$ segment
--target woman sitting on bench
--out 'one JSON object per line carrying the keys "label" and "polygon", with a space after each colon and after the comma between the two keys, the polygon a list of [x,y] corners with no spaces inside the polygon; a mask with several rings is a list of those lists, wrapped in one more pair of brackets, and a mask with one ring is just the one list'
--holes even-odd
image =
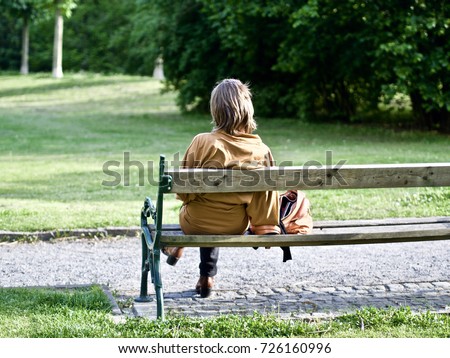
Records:
{"label": "woman sitting on bench", "polygon": [[[251,93],[247,85],[236,79],[225,79],[216,85],[211,94],[210,106],[214,127],[212,132],[199,134],[193,139],[184,156],[182,163],[182,168],[253,169],[274,165],[274,161],[270,149],[264,144],[259,136],[252,133],[256,128],[256,123],[253,117],[254,111],[251,99]],[[180,212],[180,225],[184,234],[197,235],[211,234],[236,235],[244,234],[251,224],[254,234],[279,234],[279,201],[277,191],[262,192],[187,194],[178,194],[178,198],[184,202]],[[208,297],[214,284],[214,277],[217,272],[217,263],[220,249],[201,247],[200,252],[200,278],[197,283],[196,290],[202,297]],[[169,255],[167,262],[174,266],[182,254],[184,248],[172,248],[166,247],[163,252]]]}

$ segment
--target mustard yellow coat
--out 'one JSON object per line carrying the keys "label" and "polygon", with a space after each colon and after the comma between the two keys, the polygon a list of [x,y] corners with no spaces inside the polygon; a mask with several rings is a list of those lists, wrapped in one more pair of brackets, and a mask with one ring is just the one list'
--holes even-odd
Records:
{"label": "mustard yellow coat", "polygon": [[[279,213],[279,200],[277,191],[269,192],[184,194],[178,194],[178,198],[184,202],[180,212],[180,226],[185,234],[243,234],[251,224],[254,231],[259,234],[258,229],[264,230],[259,233],[273,232],[279,233],[278,223]],[[214,131],[210,133],[202,133],[194,137],[183,158],[182,167],[187,168],[196,168],[253,169],[273,165],[274,161],[270,149],[262,141],[258,135],[242,133],[238,135],[231,135],[221,131]]]}

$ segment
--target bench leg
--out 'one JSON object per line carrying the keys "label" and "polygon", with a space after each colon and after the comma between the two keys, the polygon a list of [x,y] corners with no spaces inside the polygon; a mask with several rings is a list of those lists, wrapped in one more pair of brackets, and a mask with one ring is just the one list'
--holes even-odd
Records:
{"label": "bench leg", "polygon": [[156,296],[157,306],[157,318],[164,320],[164,305],[163,286],[161,277],[160,266],[160,257],[161,253],[159,248],[154,250],[153,254],[152,265],[152,280],[154,284]]}
{"label": "bench leg", "polygon": [[148,280],[149,264],[150,252],[147,246],[144,234],[142,232],[141,236],[142,244],[142,266],[141,277],[140,296],[134,299],[137,302],[148,302],[153,301],[148,294]]}

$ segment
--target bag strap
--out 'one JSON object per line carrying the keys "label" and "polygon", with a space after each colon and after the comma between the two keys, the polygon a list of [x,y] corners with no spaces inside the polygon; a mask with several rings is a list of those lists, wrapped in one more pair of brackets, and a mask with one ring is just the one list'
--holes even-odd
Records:
{"label": "bag strap", "polygon": [[[281,247],[281,248],[283,251],[283,262],[285,262],[293,259],[291,254],[290,247]],[[287,234],[286,229],[280,217],[279,227],[280,225],[281,233],[283,234]]]}

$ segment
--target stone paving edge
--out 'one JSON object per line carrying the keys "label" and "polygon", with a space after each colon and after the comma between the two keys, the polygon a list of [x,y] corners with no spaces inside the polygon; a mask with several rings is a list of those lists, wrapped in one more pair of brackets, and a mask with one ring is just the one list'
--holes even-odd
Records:
{"label": "stone paving edge", "polygon": [[59,229],[47,231],[37,231],[33,232],[17,231],[6,231],[0,230],[0,242],[11,242],[19,240],[37,240],[48,241],[54,239],[66,237],[84,238],[103,237],[111,236],[112,237],[118,236],[135,237],[139,236],[140,231],[140,227],[136,226],[131,227],[111,227],[91,229]]}

